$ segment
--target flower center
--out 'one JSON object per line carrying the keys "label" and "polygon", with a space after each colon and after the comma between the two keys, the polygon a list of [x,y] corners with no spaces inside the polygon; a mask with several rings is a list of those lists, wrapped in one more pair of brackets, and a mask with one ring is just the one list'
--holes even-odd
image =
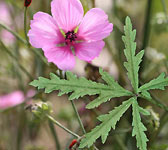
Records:
{"label": "flower center", "polygon": [[69,31],[64,35],[66,35],[65,38],[66,44],[72,43],[72,42],[76,40],[77,37],[75,32],[72,30],[73,31]]}

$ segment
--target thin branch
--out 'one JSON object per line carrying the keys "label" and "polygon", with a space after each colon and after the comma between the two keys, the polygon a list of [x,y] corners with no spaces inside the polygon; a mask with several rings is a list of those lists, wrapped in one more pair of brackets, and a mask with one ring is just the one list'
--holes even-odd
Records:
{"label": "thin branch", "polygon": [[24,68],[25,67],[21,65],[18,61],[17,57],[14,56],[11,52],[4,44],[1,40],[0,43],[5,51],[7,52],[9,56],[15,60],[22,71],[28,76],[30,80],[33,80],[33,78],[31,74]]}

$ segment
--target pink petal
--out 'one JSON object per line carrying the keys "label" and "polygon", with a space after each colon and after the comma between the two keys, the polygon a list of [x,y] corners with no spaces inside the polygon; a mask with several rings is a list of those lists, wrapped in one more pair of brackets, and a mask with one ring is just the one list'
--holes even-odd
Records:
{"label": "pink petal", "polygon": [[35,96],[36,92],[33,90],[29,90],[26,95],[27,98],[31,98],[31,97]]}
{"label": "pink petal", "polygon": [[47,44],[53,43],[57,44],[64,40],[64,39],[59,30],[59,29],[56,24],[54,20],[51,16],[47,14],[42,12],[39,12],[35,14],[32,21],[31,22],[31,28],[28,33],[29,38],[31,45],[37,48],[41,48]]}
{"label": "pink petal", "polygon": [[15,42],[15,38],[11,33],[6,30],[2,30],[0,33],[0,37],[4,42],[6,45],[11,45]]}
{"label": "pink petal", "polygon": [[98,8],[93,8],[87,12],[82,21],[79,28],[78,32],[78,36],[84,38],[86,40],[101,40],[110,35],[110,33],[113,29],[113,24],[109,23],[108,18],[104,11]]}
{"label": "pink petal", "polygon": [[53,0],[51,3],[51,11],[53,16],[57,23],[60,28],[64,30],[64,32],[70,31],[77,27],[81,21],[83,16],[83,8],[81,2],[78,0]]}
{"label": "pink petal", "polygon": [[57,65],[57,67],[61,69],[62,70],[72,70],[74,68],[75,64],[75,58],[71,50],[70,51],[70,47],[67,46],[57,47],[55,45],[51,45],[43,48],[45,57],[48,59],[48,62],[52,62]]}
{"label": "pink petal", "polygon": [[6,24],[7,25],[11,25],[12,23],[12,19],[10,13],[11,10],[10,9],[4,0],[4,2],[2,1],[0,1],[0,22]]}
{"label": "pink petal", "polygon": [[93,60],[95,57],[99,56],[100,53],[105,44],[103,41],[95,41],[93,42],[83,42],[75,44],[75,52],[77,57],[82,60],[89,61]]}
{"label": "pink petal", "polygon": [[1,96],[0,97],[0,109],[5,109],[16,106],[17,105],[23,103],[25,98],[24,99],[24,95],[23,92],[19,91],[14,91],[16,92],[13,92],[9,94]]}

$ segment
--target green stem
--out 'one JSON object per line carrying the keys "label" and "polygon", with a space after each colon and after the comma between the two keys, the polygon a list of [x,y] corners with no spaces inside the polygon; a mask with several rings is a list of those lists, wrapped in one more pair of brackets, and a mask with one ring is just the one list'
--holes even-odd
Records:
{"label": "green stem", "polygon": [[160,1],[162,2],[163,10],[164,11],[167,23],[168,23],[168,14],[166,4],[165,0]]}
{"label": "green stem", "polygon": [[[0,27],[1,27],[9,32],[14,36],[17,38],[15,39],[17,39],[23,43],[24,44],[28,46],[29,48],[27,41],[23,39],[20,35],[13,31],[9,28],[3,24],[1,23],[0,22]],[[38,50],[34,48],[30,48],[31,51],[38,56],[39,56],[40,60],[41,59],[47,66],[48,64],[46,60]]]}
{"label": "green stem", "polygon": [[27,44],[26,40],[23,39],[20,35],[13,31],[9,28],[3,24],[1,23],[0,22],[0,27],[1,27],[9,32],[16,37],[16,38],[22,42],[22,43]]}
{"label": "green stem", "polygon": [[29,44],[29,41],[27,35],[27,7],[24,7],[24,32],[27,43]]}
{"label": "green stem", "polygon": [[[58,126],[68,133],[75,137],[79,139],[80,138],[82,138],[80,136],[73,132],[68,129],[57,121],[51,116],[50,115],[46,115],[46,116],[50,121]],[[97,150],[99,149],[95,146],[91,146],[96,150]]]}
{"label": "green stem", "polygon": [[61,79],[65,78],[63,77],[63,73],[61,69],[59,69],[59,75]]}
{"label": "green stem", "polygon": [[167,106],[160,101],[156,96],[150,93],[152,98],[155,102],[155,103],[158,107],[162,108],[166,111],[168,112],[168,106]]}
{"label": "green stem", "polygon": [[22,109],[19,115],[19,125],[17,133],[17,135],[16,139],[17,137],[16,141],[17,139],[16,146],[16,150],[21,150],[22,148],[23,135],[25,126],[26,124],[27,119],[26,118],[25,111]]}
{"label": "green stem", "polygon": [[160,101],[157,97],[150,92],[149,92],[152,98],[153,99],[148,99],[142,96],[140,97],[143,98],[149,101],[159,107],[163,109],[167,112],[168,112],[168,106],[167,106]]}
{"label": "green stem", "polygon": [[49,120],[49,126],[54,139],[56,147],[56,150],[61,150],[61,148],[60,143],[58,138],[57,133],[52,122]]}
{"label": "green stem", "polygon": [[[143,36],[143,40],[142,45],[140,49],[141,50],[145,50],[148,44],[149,44],[150,30],[151,32],[150,24],[152,13],[152,4],[153,0],[148,0],[147,3],[146,13],[144,25],[143,30],[143,34],[144,32]],[[143,71],[145,67],[146,65],[147,67],[146,57],[144,54],[144,58],[140,66],[140,71],[139,69],[140,74],[140,76]]]}
{"label": "green stem", "polygon": [[141,49],[145,49],[147,46],[149,41],[150,29],[150,24],[151,18],[150,20],[151,16],[152,2],[154,0],[148,0],[147,5],[146,11],[146,15],[144,27],[144,33],[143,31],[144,35],[143,40],[143,44]]}
{"label": "green stem", "polygon": [[33,80],[33,78],[29,72],[19,63],[17,57],[14,56],[10,51],[3,43],[1,40],[0,43],[5,51],[9,54],[9,56],[15,60],[22,71],[28,76],[30,80]]}
{"label": "green stem", "polygon": [[115,135],[115,139],[118,144],[118,146],[119,146],[121,150],[127,150],[127,149],[124,143],[123,142],[123,141],[119,135]]}
{"label": "green stem", "polygon": [[83,124],[81,120],[78,112],[73,100],[71,100],[71,103],[74,111],[78,120],[78,122],[84,134],[86,134],[86,132],[84,128]]}
{"label": "green stem", "polygon": [[77,138],[80,138],[80,136],[73,132],[68,129],[61,124],[57,121],[51,116],[50,115],[46,115],[49,120],[64,130],[68,133]]}
{"label": "green stem", "polygon": [[48,64],[46,60],[43,55],[42,55],[38,49],[33,48],[29,48],[36,56],[37,54],[37,58],[38,56],[42,61],[42,62],[48,66]]}

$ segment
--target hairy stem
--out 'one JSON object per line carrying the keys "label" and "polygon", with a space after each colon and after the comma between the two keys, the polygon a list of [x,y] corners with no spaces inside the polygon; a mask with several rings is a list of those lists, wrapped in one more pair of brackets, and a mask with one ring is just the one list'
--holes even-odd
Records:
{"label": "hairy stem", "polygon": [[[144,32],[143,36],[143,40],[142,45],[140,49],[141,50],[145,50],[149,42],[150,33],[151,31],[150,24],[152,13],[152,4],[153,0],[148,0],[147,3],[146,13],[144,25],[143,30],[143,34]],[[144,69],[147,64],[146,63],[146,57],[144,54],[144,58],[140,66],[140,74],[142,73]]]}
{"label": "hairy stem", "polygon": [[78,112],[73,100],[71,100],[71,103],[74,111],[78,120],[78,122],[84,134],[86,134],[86,132],[84,128],[83,124],[81,120]]}
{"label": "hairy stem", "polygon": [[26,40],[23,39],[20,35],[13,31],[9,28],[3,24],[1,23],[0,22],[0,27],[1,27],[9,32],[14,36],[20,41],[25,44],[27,44]]}
{"label": "hairy stem", "polygon": [[150,30],[150,26],[151,16],[152,14],[151,13],[152,5],[152,1],[154,0],[148,0],[147,4],[146,13],[145,22],[144,26],[144,30],[143,34],[144,32],[143,40],[143,44],[141,49],[145,49],[147,47],[149,40]]}
{"label": "hairy stem", "polygon": [[[57,121],[51,116],[50,115],[46,115],[46,116],[50,121],[58,126],[68,133],[75,137],[79,139],[80,138],[82,138],[80,136],[68,129]],[[96,150],[97,150],[99,149],[95,146],[91,146]]]}
{"label": "hairy stem", "polygon": [[58,138],[57,133],[52,122],[52,121],[49,120],[49,127],[54,139],[56,147],[56,150],[61,150],[60,142],[59,142]]}
{"label": "hairy stem", "polygon": [[77,138],[80,138],[80,136],[73,132],[68,129],[57,121],[51,116],[50,115],[46,115],[47,117],[50,121],[58,126],[68,133]]}
{"label": "hairy stem", "polygon": [[27,7],[24,7],[24,32],[26,40],[29,46],[29,41],[27,35]]}

